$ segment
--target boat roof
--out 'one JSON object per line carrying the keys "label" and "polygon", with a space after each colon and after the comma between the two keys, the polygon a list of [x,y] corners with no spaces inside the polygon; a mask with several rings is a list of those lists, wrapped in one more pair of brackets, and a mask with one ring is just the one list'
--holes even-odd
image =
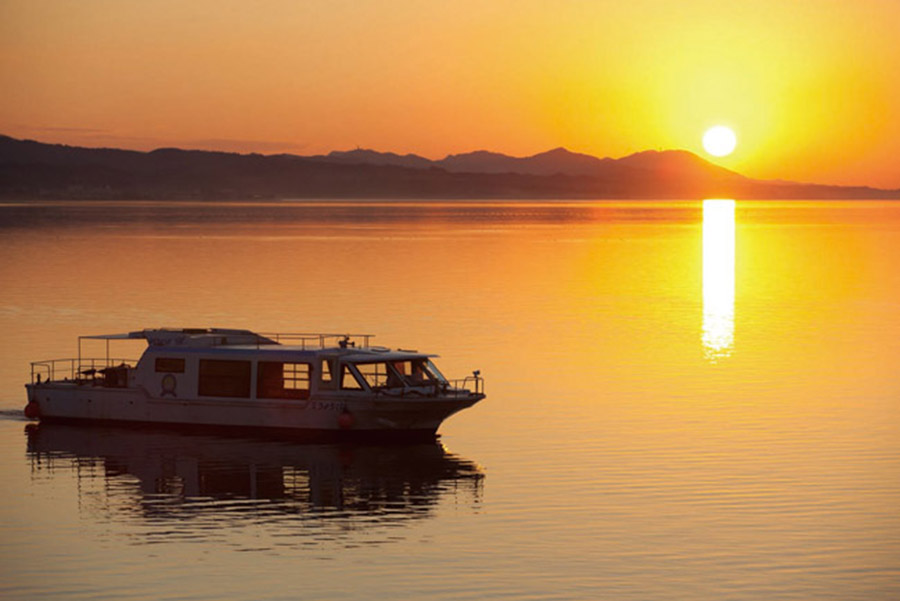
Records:
{"label": "boat roof", "polygon": [[403,361],[418,358],[434,358],[440,355],[402,349],[391,349],[384,347],[354,348],[326,347],[322,348],[296,345],[284,345],[277,344],[264,346],[248,345],[238,345],[207,347],[172,346],[148,347],[147,353],[164,353],[175,351],[182,354],[202,354],[206,356],[213,354],[245,357],[251,355],[273,361],[285,361],[296,360],[301,356],[339,356],[344,361],[356,363]]}
{"label": "boat roof", "polygon": [[149,328],[125,333],[80,336],[78,340],[126,340],[145,339],[151,348],[177,347],[181,350],[207,348],[236,351],[292,352],[326,350],[338,350],[349,359],[359,361],[371,359],[396,360],[417,356],[437,357],[412,350],[398,349],[394,350],[379,346],[370,346],[369,342],[373,335],[369,334],[303,333],[260,334],[246,329],[210,328]]}
{"label": "boat roof", "polygon": [[239,344],[279,344],[274,340],[249,330],[218,328],[148,328],[146,329],[124,333],[80,336],[79,339],[113,340],[146,339],[149,346],[227,346]]}

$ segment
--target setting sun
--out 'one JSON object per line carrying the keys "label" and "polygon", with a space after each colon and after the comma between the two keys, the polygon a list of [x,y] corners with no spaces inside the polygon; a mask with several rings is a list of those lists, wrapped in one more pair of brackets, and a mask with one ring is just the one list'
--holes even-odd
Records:
{"label": "setting sun", "polygon": [[726,156],[732,153],[736,146],[737,141],[735,133],[729,128],[721,125],[717,125],[707,130],[703,137],[703,147],[709,154],[719,157]]}

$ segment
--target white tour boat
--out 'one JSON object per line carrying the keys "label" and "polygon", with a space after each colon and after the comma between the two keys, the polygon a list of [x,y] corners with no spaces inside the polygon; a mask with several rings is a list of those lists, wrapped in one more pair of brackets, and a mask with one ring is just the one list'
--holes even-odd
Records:
{"label": "white tour boat", "polygon": [[[24,412],[31,418],[52,421],[82,420],[104,422],[122,422],[340,433],[376,433],[433,435],[445,418],[484,399],[483,380],[477,371],[462,380],[447,380],[432,362],[434,355],[369,345],[372,335],[318,334],[259,334],[246,330],[212,328],[184,329],[147,329],[130,333],[79,337],[78,358],[32,362],[31,383],[26,385],[29,400]],[[148,346],[138,361],[110,357],[111,341],[145,339]],[[84,340],[105,340],[105,358],[87,358],[81,353]]]}

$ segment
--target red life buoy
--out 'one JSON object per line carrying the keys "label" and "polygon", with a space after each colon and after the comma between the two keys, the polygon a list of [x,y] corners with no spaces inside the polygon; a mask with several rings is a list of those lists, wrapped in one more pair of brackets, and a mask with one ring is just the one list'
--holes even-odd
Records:
{"label": "red life buoy", "polygon": [[353,415],[349,411],[345,409],[338,417],[338,425],[343,429],[349,429],[353,427],[355,423],[355,419]]}
{"label": "red life buoy", "polygon": [[24,413],[27,418],[32,419],[36,419],[40,417],[41,413],[40,406],[36,401],[33,400],[28,403],[24,409]]}

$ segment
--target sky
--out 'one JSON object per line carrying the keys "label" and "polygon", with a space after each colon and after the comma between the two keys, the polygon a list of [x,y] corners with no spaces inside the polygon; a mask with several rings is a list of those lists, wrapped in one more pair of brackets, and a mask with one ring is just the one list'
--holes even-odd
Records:
{"label": "sky", "polygon": [[[900,1],[896,0],[615,1],[457,0],[453,2],[346,0],[140,0],[0,0],[0,134],[49,142],[146,150],[172,146],[243,152],[313,154],[359,147],[435,158],[482,149],[523,157],[556,148],[616,158],[643,150],[685,149],[750,177],[900,189]],[[719,123],[733,128],[739,141],[734,154],[720,158],[709,156],[700,144],[704,130]]]}

